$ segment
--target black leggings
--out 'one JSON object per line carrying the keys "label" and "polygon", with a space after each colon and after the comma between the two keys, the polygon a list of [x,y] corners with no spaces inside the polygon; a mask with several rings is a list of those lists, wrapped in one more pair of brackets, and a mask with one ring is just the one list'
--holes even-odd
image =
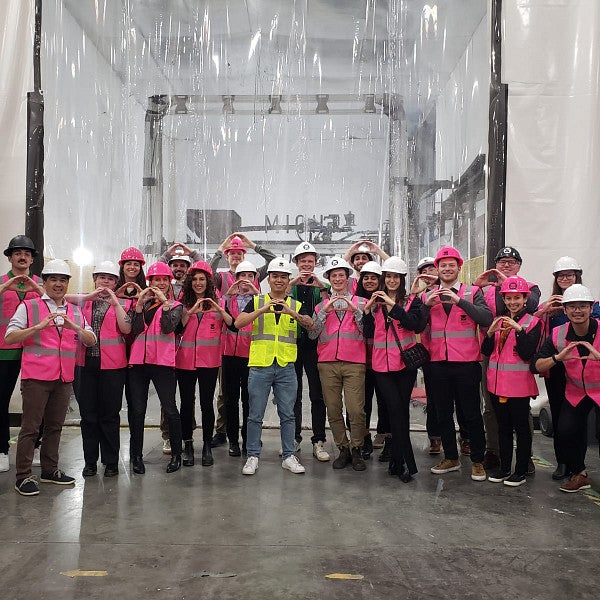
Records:
{"label": "black leggings", "polygon": [[203,443],[210,443],[213,436],[215,416],[213,403],[219,367],[212,368],[199,368],[192,370],[176,369],[177,379],[180,391],[182,439],[186,441],[192,440],[194,424],[194,410],[196,382],[198,382],[201,413]]}

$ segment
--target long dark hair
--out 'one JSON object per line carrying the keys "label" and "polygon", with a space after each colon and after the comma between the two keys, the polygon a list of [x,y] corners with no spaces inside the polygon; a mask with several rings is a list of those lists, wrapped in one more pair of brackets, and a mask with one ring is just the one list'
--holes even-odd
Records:
{"label": "long dark hair", "polygon": [[[364,298],[368,300],[371,298],[373,292],[369,292],[364,289],[363,284],[364,276],[365,274],[361,272],[359,278],[355,294],[356,296]],[[378,275],[375,273],[369,272],[369,274],[377,275],[379,280],[379,284],[377,290],[381,290],[382,276]]]}
{"label": "long dark hair", "polygon": [[[140,271],[136,277],[135,282],[141,289],[147,288],[146,277],[144,273],[143,267],[139,261],[134,261],[140,263]],[[126,283],[123,264],[121,264],[119,270],[119,278],[116,285],[115,289],[119,289],[123,285]],[[130,262],[129,260],[124,262]]]}
{"label": "long dark hair", "polygon": [[210,274],[205,271],[197,269],[193,270],[189,269],[186,274],[183,281],[180,302],[187,308],[192,308],[197,301],[196,295],[192,287],[192,281],[194,273],[204,273],[206,277],[207,281],[206,291],[203,297],[212,299],[213,301],[217,301],[214,279]]}
{"label": "long dark hair", "polygon": [[[400,284],[398,289],[396,293],[395,302],[397,305],[402,306],[405,304],[406,292],[406,276],[403,274],[399,274],[400,280]],[[381,279],[381,288],[386,294],[391,295],[385,285],[385,272]]]}
{"label": "long dark hair", "polygon": [[[562,295],[563,291],[558,284],[558,276],[559,272],[554,275],[552,293],[552,295]],[[579,271],[575,271],[576,276],[575,283],[580,284],[582,283],[582,275]]]}

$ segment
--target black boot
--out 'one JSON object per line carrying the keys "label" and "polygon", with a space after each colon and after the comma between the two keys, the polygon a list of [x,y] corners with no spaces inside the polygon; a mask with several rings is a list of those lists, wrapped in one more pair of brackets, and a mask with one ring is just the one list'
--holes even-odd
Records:
{"label": "black boot", "polygon": [[201,462],[202,466],[211,466],[215,463],[212,455],[211,444],[206,442],[203,444],[202,457]]}
{"label": "black boot", "polygon": [[166,472],[168,473],[172,473],[178,471],[181,467],[181,455],[179,454],[172,454],[171,459],[167,466]]}
{"label": "black boot", "polygon": [[566,464],[563,464],[559,463],[556,469],[552,474],[552,479],[558,481],[562,480],[568,477],[569,474],[568,469]]}
{"label": "black boot", "polygon": [[361,455],[361,449],[354,447],[351,452],[351,458],[352,466],[353,470],[358,471],[363,471],[366,469],[366,465]]}
{"label": "black boot", "polygon": [[334,469],[344,469],[348,464],[352,462],[352,459],[350,451],[351,450],[347,447],[340,448],[340,453],[338,457],[333,461],[332,465]]}
{"label": "black boot", "polygon": [[383,449],[378,459],[380,463],[381,462],[389,462],[391,458],[391,438],[386,436]]}
{"label": "black boot", "polygon": [[193,440],[186,440],[184,443],[184,447],[182,457],[182,461],[184,466],[193,466],[195,461],[194,460],[194,451]]}
{"label": "black boot", "polygon": [[143,461],[142,456],[134,456],[132,459],[132,464],[133,472],[137,474],[144,474],[145,472],[145,466]]}
{"label": "black boot", "polygon": [[241,452],[240,448],[239,443],[235,442],[231,442],[229,445],[229,456],[233,457],[237,457],[241,456]]}
{"label": "black boot", "polygon": [[364,441],[362,451],[362,458],[365,460],[369,459],[373,451],[373,446],[372,439],[370,433],[364,437]]}

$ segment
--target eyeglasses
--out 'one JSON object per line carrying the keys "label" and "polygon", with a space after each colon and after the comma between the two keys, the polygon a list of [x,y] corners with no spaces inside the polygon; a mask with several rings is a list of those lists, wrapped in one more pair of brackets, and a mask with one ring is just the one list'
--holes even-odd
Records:
{"label": "eyeglasses", "polygon": [[557,280],[560,279],[567,279],[576,278],[576,273],[570,272],[572,273],[568,273],[562,272],[556,275]]}
{"label": "eyeglasses", "polygon": [[504,266],[514,266],[518,264],[518,261],[513,259],[509,259],[507,260],[503,260],[497,261],[497,263],[496,264]]}

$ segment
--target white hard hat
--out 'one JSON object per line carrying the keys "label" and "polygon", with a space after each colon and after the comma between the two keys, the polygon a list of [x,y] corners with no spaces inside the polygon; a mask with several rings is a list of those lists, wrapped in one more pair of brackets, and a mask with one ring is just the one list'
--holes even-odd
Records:
{"label": "white hard hat", "polygon": [[99,274],[109,274],[119,278],[120,275],[119,268],[116,264],[111,261],[104,261],[97,265],[93,272],[94,275]]}
{"label": "white hard hat", "polygon": [[323,276],[329,280],[329,274],[332,270],[339,269],[345,269],[349,278],[353,270],[346,260],[340,257],[334,257],[329,258],[323,272]]}
{"label": "white hard hat", "polygon": [[286,259],[282,258],[276,258],[271,260],[269,264],[267,269],[267,273],[277,272],[281,273],[285,273],[291,275],[292,273],[292,266]]}
{"label": "white hard hat", "polygon": [[361,274],[366,273],[372,273],[376,274],[380,276],[382,273],[382,269],[380,265],[376,262],[374,261],[370,261],[366,263],[365,263],[362,268],[360,272]]}
{"label": "white hard hat", "polygon": [[177,260],[185,262],[189,265],[188,266],[192,264],[192,260],[190,256],[183,254],[175,254],[169,259],[168,263],[169,265],[173,262]]}
{"label": "white hard hat", "polygon": [[577,301],[594,303],[594,299],[590,290],[585,286],[581,284],[574,284],[567,288],[564,292],[562,298],[562,305],[571,302],[577,302]]}
{"label": "white hard hat", "polygon": [[408,268],[404,260],[399,257],[393,256],[384,261],[381,268],[382,272],[386,272],[397,273],[402,275],[406,275],[408,271]]}
{"label": "white hard hat", "polygon": [[239,273],[246,272],[250,272],[257,273],[257,270],[254,264],[250,261],[244,260],[246,261],[241,261],[236,267],[235,272],[236,276]]}
{"label": "white hard hat", "polygon": [[570,256],[564,256],[559,258],[556,262],[554,266],[553,273],[555,275],[559,272],[569,270],[577,271],[581,274],[583,270],[578,261]]}
{"label": "white hard hat", "polygon": [[355,249],[351,255],[350,260],[353,261],[355,256],[359,254],[366,254],[369,258],[370,261],[372,261],[374,257],[372,252],[369,246],[365,244],[361,244],[357,249]]}
{"label": "white hard hat", "polygon": [[296,262],[297,257],[303,254],[312,253],[317,257],[318,254],[314,246],[308,242],[304,241],[299,244],[298,245],[295,250],[292,259]]}
{"label": "white hard hat", "polygon": [[419,271],[427,266],[434,266],[434,264],[435,258],[430,256],[426,256],[419,261],[417,265],[417,271]]}
{"label": "white hard hat", "polygon": [[59,259],[53,259],[46,264],[41,272],[42,276],[49,275],[63,275],[71,277],[71,271],[69,266],[65,260]]}

